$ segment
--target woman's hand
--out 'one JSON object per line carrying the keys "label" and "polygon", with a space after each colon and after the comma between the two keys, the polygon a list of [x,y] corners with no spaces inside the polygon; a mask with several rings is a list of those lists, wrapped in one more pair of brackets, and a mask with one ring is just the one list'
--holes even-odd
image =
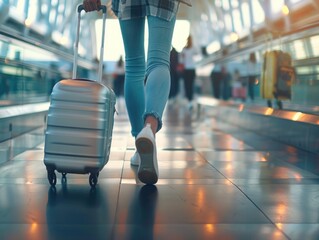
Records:
{"label": "woman's hand", "polygon": [[83,0],[83,6],[85,11],[87,12],[96,11],[100,9],[101,5],[101,0]]}

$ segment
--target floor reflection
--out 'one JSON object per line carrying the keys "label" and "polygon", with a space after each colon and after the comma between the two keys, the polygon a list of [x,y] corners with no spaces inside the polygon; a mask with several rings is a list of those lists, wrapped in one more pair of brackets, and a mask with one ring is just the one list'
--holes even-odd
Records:
{"label": "floor reflection", "polygon": [[61,190],[51,187],[48,192],[48,199],[46,213],[48,228],[48,239],[54,240],[59,239],[107,239],[107,236],[111,234],[106,227],[106,224],[110,223],[114,220],[114,216],[111,216],[108,208],[107,193],[101,188],[97,188],[93,190],[82,186],[71,185],[70,187],[66,184],[62,184]]}
{"label": "floor reflection", "polygon": [[137,168],[130,165],[130,158],[135,152],[134,140],[131,135],[127,116],[120,115],[120,120],[115,122],[111,159],[100,174],[97,188],[92,192],[85,175],[73,174],[67,177],[67,182],[63,182],[59,176],[56,188],[50,188],[43,162],[44,143],[35,147],[31,143],[25,144],[27,140],[38,140],[34,137],[19,138],[21,142],[12,143],[12,153],[25,149],[10,161],[0,165],[0,240],[92,240],[112,240],[199,239],[203,240],[220,239],[259,239],[269,240],[297,239],[318,240],[319,185],[318,168],[318,157],[275,141],[217,120],[213,118],[201,116],[204,121],[186,122],[181,111],[177,108],[167,113],[167,123],[157,137],[159,172],[159,183],[149,186],[141,183],[136,176]]}
{"label": "floor reflection", "polygon": [[144,185],[142,188],[137,187],[130,206],[128,210],[127,224],[126,235],[125,239],[146,239],[150,240],[155,239],[154,232],[155,216],[158,197],[158,191],[156,185]]}

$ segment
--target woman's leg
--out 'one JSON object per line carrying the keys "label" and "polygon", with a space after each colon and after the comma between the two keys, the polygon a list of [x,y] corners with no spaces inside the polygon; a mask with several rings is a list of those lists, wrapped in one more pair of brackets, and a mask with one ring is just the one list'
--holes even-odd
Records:
{"label": "woman's leg", "polygon": [[185,70],[184,78],[185,94],[188,101],[191,102],[193,100],[194,84],[195,79],[195,75],[193,70]]}
{"label": "woman's leg", "polygon": [[249,76],[248,83],[248,87],[249,95],[252,101],[253,99],[254,101],[254,93],[255,77],[253,76]]}
{"label": "woman's leg", "polygon": [[161,129],[162,125],[162,116],[168,97],[170,89],[170,54],[172,39],[175,23],[175,18],[170,21],[167,21],[156,17],[148,16],[149,34],[149,40],[147,64],[146,77],[147,75],[146,88],[146,108],[144,118],[146,123],[151,123],[152,129],[154,133]]}
{"label": "woman's leg", "polygon": [[126,69],[124,87],[124,94],[128,113],[132,129],[132,134],[135,138],[140,131],[141,131],[144,126],[143,113],[144,115],[145,107],[144,82],[145,76],[145,59],[144,40],[144,36],[145,18],[137,18],[139,19],[124,20],[120,20],[120,25],[124,44],[125,52],[125,59]]}

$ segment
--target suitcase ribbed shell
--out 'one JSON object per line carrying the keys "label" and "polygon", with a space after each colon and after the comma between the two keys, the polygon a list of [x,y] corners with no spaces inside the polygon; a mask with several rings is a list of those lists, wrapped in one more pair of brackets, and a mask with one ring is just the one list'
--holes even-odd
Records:
{"label": "suitcase ribbed shell", "polygon": [[88,173],[93,170],[100,171],[108,161],[112,139],[112,134],[114,119],[115,103],[116,99],[113,91],[105,85],[94,81],[82,79],[69,79],[62,80],[55,85],[51,95],[51,101],[48,114],[46,131],[45,136],[44,162],[46,166],[64,173]]}

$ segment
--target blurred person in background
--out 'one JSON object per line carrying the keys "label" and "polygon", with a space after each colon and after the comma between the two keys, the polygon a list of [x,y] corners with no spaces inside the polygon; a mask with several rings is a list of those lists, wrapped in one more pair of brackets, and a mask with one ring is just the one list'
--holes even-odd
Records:
{"label": "blurred person in background", "polygon": [[249,58],[249,60],[247,64],[248,80],[248,95],[251,101],[254,101],[255,97],[254,90],[256,83],[256,72],[258,71],[257,66],[256,56],[255,53],[250,53]]}
{"label": "blurred person in background", "polygon": [[179,92],[179,73],[178,69],[179,63],[179,54],[174,47],[173,47],[170,53],[170,68],[171,84],[169,96],[169,99],[172,99],[174,102]]}
{"label": "blurred person in background", "polygon": [[124,88],[125,70],[125,65],[122,56],[120,56],[120,57],[116,64],[113,75],[113,81],[114,91],[116,95],[118,98],[124,95]]}
{"label": "blurred person in background", "polygon": [[187,42],[180,55],[180,61],[183,65],[183,75],[185,91],[185,94],[188,101],[188,107],[191,111],[193,107],[193,105],[194,87],[196,75],[195,64],[194,57],[197,53],[194,47],[193,46],[193,42],[191,34],[187,39]]}

